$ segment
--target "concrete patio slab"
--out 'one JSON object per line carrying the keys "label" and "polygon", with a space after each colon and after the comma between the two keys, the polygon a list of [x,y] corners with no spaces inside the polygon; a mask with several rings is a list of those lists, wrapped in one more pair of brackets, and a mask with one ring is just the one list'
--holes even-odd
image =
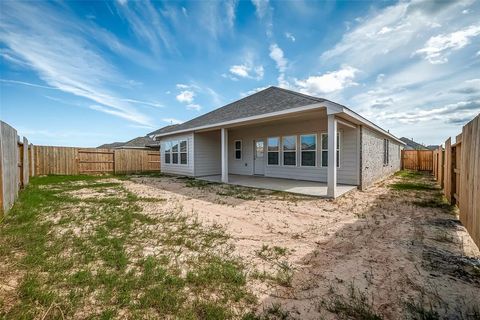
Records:
{"label": "concrete patio slab", "polygon": [[[288,179],[257,176],[236,175],[230,174],[229,177],[229,184],[256,188],[287,192],[311,196],[323,197],[327,197],[327,184],[322,182],[318,182]],[[357,186],[351,185],[344,185],[338,184],[337,187],[338,197],[352,190],[357,188]],[[213,182],[221,183],[221,175],[214,175],[210,176],[198,177],[197,179]]]}

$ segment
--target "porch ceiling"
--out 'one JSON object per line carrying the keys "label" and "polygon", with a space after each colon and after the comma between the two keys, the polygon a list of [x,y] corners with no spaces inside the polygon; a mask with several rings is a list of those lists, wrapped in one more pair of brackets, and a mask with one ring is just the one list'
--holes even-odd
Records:
{"label": "porch ceiling", "polygon": [[[327,184],[322,182],[305,181],[288,179],[257,176],[237,175],[229,174],[228,184],[264,189],[287,192],[292,193],[320,197],[327,197]],[[344,185],[338,184],[337,189],[338,197],[358,187],[351,185]],[[213,176],[199,177],[197,179],[213,182],[221,183],[221,175],[211,175]]]}

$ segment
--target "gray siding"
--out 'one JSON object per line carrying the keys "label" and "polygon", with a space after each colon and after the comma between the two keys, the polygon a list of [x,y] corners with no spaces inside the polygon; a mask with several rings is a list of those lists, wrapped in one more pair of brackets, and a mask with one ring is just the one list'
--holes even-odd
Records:
{"label": "gray siding", "polygon": [[[294,121],[280,125],[268,125],[229,130],[229,173],[234,174],[253,175],[253,155],[254,149],[253,140],[263,138],[265,142],[265,152],[268,137],[273,137],[291,135],[297,135],[297,166],[284,166],[281,164],[277,166],[273,166],[267,165],[267,154],[265,154],[265,176],[283,178],[327,182],[327,167],[321,167],[321,143],[320,145],[321,133],[327,133],[327,119],[318,117],[320,118],[306,121]],[[340,125],[338,127],[341,135],[340,156],[340,166],[338,169],[338,183],[359,185],[359,158],[358,129],[354,129]],[[300,134],[317,134],[317,165],[314,167],[300,167]],[[242,140],[243,151],[241,160],[234,159],[234,140]]]}
{"label": "gray siding", "polygon": [[[166,137],[161,140],[161,172],[163,173],[190,176],[194,176],[194,138],[193,133],[189,134],[185,134]],[[166,164],[164,158],[165,142],[173,140],[187,140],[187,165],[175,164]]]}
{"label": "gray siding", "polygon": [[[366,189],[367,188],[377,181],[387,177],[400,169],[401,165],[401,144],[390,138],[376,131],[374,131],[365,127],[362,127],[362,134],[361,138],[362,144],[362,156],[361,188]],[[389,164],[384,166],[383,162],[384,161],[383,154],[383,140],[389,138]]]}
{"label": "gray siding", "polygon": [[194,138],[195,162],[195,176],[199,176],[216,175],[221,174],[221,133],[219,129],[215,131],[196,133],[194,134]]}

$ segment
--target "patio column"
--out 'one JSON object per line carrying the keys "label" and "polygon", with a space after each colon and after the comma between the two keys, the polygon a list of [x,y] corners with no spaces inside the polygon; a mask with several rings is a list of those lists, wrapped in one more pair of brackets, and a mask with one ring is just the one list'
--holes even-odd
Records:
{"label": "patio column", "polygon": [[221,165],[222,171],[221,181],[224,183],[228,183],[228,129],[224,128],[221,128]]}
{"label": "patio column", "polygon": [[337,165],[336,167],[337,159],[337,154],[336,150],[337,142],[337,121],[334,114],[329,114],[328,117],[328,174],[327,195],[328,197],[335,198],[337,194],[336,190],[337,184]]}

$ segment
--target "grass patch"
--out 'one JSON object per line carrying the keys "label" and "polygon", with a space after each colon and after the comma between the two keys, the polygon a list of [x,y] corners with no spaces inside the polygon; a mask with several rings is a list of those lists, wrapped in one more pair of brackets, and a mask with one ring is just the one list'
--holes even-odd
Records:
{"label": "grass patch", "polygon": [[[23,275],[15,294],[19,298],[12,304],[6,305],[3,301],[0,318],[40,318],[50,309],[50,316],[60,313],[67,318],[93,318],[108,319],[117,317],[150,318],[226,319],[249,313],[254,300],[246,287],[246,278],[243,263],[228,253],[232,251],[227,244],[228,236],[219,225],[207,226],[178,210],[149,216],[142,212],[141,202],[163,202],[157,198],[142,198],[128,192],[120,182],[103,180],[112,176],[48,176],[32,178],[30,184],[20,195],[14,206],[0,225],[0,253],[10,265],[9,270]],[[157,250],[153,255],[145,255],[144,250],[148,243]],[[95,196],[83,198],[76,197],[72,191],[81,191],[82,195],[90,193]],[[9,276],[0,274],[5,280]]]}
{"label": "grass patch", "polygon": [[340,295],[334,292],[333,288],[331,288],[331,296],[326,300],[322,300],[321,306],[343,319],[372,320],[378,320],[382,319],[381,316],[375,313],[369,300],[365,294],[361,292],[352,284],[349,288],[349,291],[347,296]]}
{"label": "grass patch", "polygon": [[395,190],[404,191],[422,191],[437,190],[438,188],[430,184],[428,184],[420,182],[397,182],[392,184],[391,183],[390,187]]}

